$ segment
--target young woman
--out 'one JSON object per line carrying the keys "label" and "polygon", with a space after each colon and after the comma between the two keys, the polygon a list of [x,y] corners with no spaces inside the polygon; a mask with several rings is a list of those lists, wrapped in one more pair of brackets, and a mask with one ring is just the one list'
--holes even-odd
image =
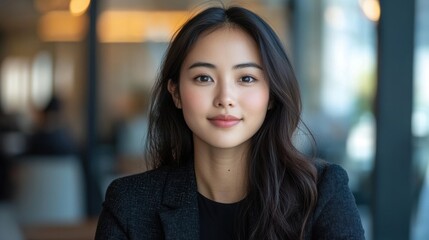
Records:
{"label": "young woman", "polygon": [[300,119],[301,105],[298,85],[290,63],[280,41],[272,29],[257,15],[241,7],[222,8],[212,7],[201,12],[187,22],[176,35],[166,54],[159,77],[154,89],[150,112],[148,152],[155,169],[151,171],[115,180],[108,188],[95,239],[332,239],[364,239],[364,234],[354,199],[347,185],[347,175],[341,167],[318,160],[311,160],[301,155],[291,141]]}

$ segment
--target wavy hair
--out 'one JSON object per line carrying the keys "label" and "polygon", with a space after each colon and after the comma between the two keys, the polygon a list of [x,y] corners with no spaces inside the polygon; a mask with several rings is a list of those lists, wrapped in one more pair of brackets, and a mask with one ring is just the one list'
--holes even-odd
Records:
{"label": "wavy hair", "polygon": [[306,225],[309,217],[317,201],[317,172],[313,163],[298,151],[292,143],[292,138],[300,123],[301,103],[298,84],[293,69],[281,42],[273,30],[264,20],[254,13],[244,8],[235,6],[230,8],[218,7],[211,7],[202,11],[186,22],[175,35],[164,58],[157,81],[154,86],[149,115],[149,127],[147,151],[148,157],[154,168],[165,166],[178,166],[193,160],[193,146],[192,133],[186,124],[181,109],[177,109],[167,88],[169,79],[179,86],[180,67],[192,47],[196,42],[201,34],[225,26],[232,26],[240,28],[249,34],[257,44],[266,76],[269,82],[271,107],[268,111],[262,126],[252,138],[250,150],[248,157],[248,193],[240,213],[246,221],[240,223],[237,233],[240,239],[303,239]]}

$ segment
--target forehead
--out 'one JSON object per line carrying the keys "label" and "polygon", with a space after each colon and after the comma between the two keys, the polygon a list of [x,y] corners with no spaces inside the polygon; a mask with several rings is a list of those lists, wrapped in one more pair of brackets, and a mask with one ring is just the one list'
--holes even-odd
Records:
{"label": "forehead", "polygon": [[202,61],[216,60],[231,61],[251,61],[260,63],[259,50],[255,41],[249,34],[237,26],[227,25],[228,26],[223,26],[214,30],[210,30],[203,33],[192,47],[185,59],[184,64],[190,63],[188,62],[197,60]]}

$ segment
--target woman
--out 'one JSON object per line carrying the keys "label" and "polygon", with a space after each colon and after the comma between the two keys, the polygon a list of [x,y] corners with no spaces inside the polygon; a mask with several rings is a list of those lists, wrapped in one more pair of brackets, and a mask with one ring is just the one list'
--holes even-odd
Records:
{"label": "woman", "polygon": [[150,111],[148,154],[153,163],[155,170],[116,180],[109,186],[97,230],[95,239],[364,239],[362,227],[353,197],[347,185],[347,174],[339,166],[308,159],[299,153],[292,143],[292,136],[300,120],[301,104],[297,81],[290,63],[278,38],[272,29],[258,15],[239,7],[223,8],[213,7],[201,12],[187,22],[175,36],[166,54],[158,80],[155,86]]}

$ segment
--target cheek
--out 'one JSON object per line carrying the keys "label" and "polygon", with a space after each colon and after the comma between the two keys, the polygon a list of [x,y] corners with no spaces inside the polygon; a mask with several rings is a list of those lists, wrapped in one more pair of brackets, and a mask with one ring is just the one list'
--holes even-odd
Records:
{"label": "cheek", "polygon": [[181,90],[181,101],[182,109],[185,115],[189,113],[198,112],[198,110],[204,109],[207,103],[206,104],[207,99],[207,95],[200,91],[193,91],[192,89],[184,88],[182,89]]}
{"label": "cheek", "polygon": [[256,111],[267,110],[269,101],[269,94],[268,90],[265,90],[261,91],[251,91],[245,94],[246,98],[243,100],[243,104],[246,104],[246,106],[254,111]]}

